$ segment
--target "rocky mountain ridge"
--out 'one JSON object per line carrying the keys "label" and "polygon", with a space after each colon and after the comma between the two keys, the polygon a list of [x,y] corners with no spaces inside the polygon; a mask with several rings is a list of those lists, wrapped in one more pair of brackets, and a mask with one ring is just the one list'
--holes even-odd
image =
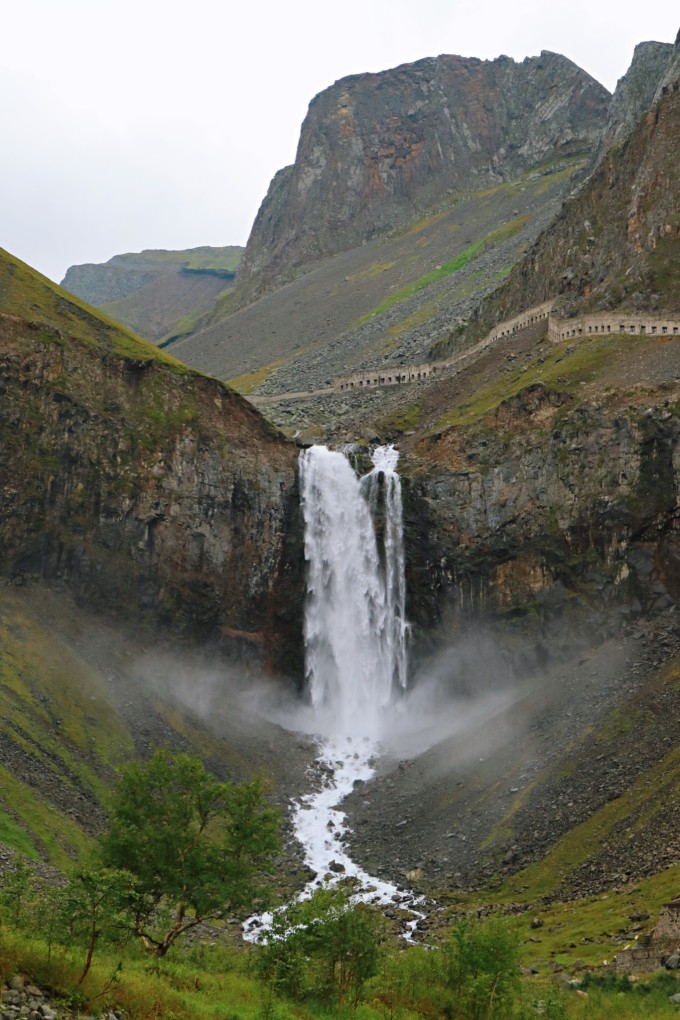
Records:
{"label": "rocky mountain ridge", "polygon": [[[677,212],[680,178],[675,154],[680,140],[680,47],[676,44],[667,60],[663,51],[663,75],[652,104],[629,130],[628,82],[623,78],[620,84],[623,99],[612,107],[622,115],[617,129],[614,116],[608,125],[609,137],[620,137],[619,142],[603,149],[594,170],[567,199],[559,212],[493,295],[482,301],[468,332],[468,340],[484,334],[493,324],[547,299],[556,299],[555,311],[567,316],[614,308],[677,312],[680,307],[680,294],[677,281],[679,230]],[[437,356],[453,349],[458,341],[451,335],[448,345],[438,345]],[[643,55],[657,52],[651,44],[640,51]],[[646,95],[654,82],[647,77]],[[658,72],[659,62],[652,61]]]}
{"label": "rocky mountain ridge", "polygon": [[391,237],[377,239],[322,261],[316,268],[169,349],[190,365],[228,380],[245,395],[322,388],[354,367],[424,361],[435,337],[446,335],[473,312],[482,294],[490,293],[535,237],[554,217],[573,177],[584,163],[578,157],[539,167],[517,179],[480,192],[451,197],[434,215],[424,217]]}
{"label": "rocky mountain ridge", "polygon": [[673,44],[648,41],[638,44],[635,48],[631,64],[626,73],[618,82],[609,107],[606,125],[599,143],[595,159],[596,163],[611,146],[623,142],[636,126],[640,118],[653,104],[663,78],[667,72],[674,52]]}
{"label": "rocky mountain ridge", "polygon": [[493,186],[565,151],[592,148],[604,123],[610,93],[563,56],[545,51],[518,64],[506,56],[490,61],[444,55],[376,74],[357,75],[338,82],[315,97],[303,124],[295,164],[278,172],[254,222],[239,275],[239,291],[250,297],[290,278],[303,267],[413,221],[450,193]]}

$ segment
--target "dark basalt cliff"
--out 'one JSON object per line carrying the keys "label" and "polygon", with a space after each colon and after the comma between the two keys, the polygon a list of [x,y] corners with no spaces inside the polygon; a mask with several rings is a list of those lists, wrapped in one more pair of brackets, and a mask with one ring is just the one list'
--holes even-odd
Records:
{"label": "dark basalt cliff", "polygon": [[242,293],[249,297],[293,276],[295,270],[411,221],[449,193],[489,187],[565,150],[588,149],[595,144],[605,122],[610,96],[603,87],[567,59],[549,51],[517,63],[506,56],[490,61],[447,55],[420,61],[378,74],[363,74],[340,80],[313,99],[302,128],[295,164],[280,171],[274,178],[254,224],[238,278]]}
{"label": "dark basalt cliff", "polygon": [[487,612],[507,621],[519,614],[535,624],[542,619],[551,656],[565,655],[574,636],[564,623],[569,613],[581,614],[600,633],[608,614],[628,616],[661,609],[680,598],[677,502],[680,491],[680,422],[668,409],[669,397],[645,411],[598,400],[570,410],[537,385],[503,404],[474,429],[452,428],[421,444],[412,493],[411,547],[413,580],[423,598],[430,591],[430,622],[445,607],[464,618]]}
{"label": "dark basalt cliff", "polygon": [[87,605],[128,620],[166,626],[178,637],[216,643],[228,650],[245,647],[294,674],[300,665],[301,563],[295,451],[246,401],[216,381],[194,374],[130,334],[123,333],[11,258],[2,257],[0,287],[4,307],[14,312],[0,317],[0,431],[4,439],[0,478],[0,564],[5,578],[41,577],[67,586]]}

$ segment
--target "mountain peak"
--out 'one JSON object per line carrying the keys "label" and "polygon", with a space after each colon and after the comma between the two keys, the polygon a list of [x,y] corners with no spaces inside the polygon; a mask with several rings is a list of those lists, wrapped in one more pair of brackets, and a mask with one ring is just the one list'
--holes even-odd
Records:
{"label": "mountain peak", "polygon": [[337,82],[313,98],[302,128],[295,164],[276,175],[258,213],[240,271],[239,282],[245,293],[258,294],[294,276],[304,267],[404,225],[442,200],[442,196],[490,187],[562,152],[592,148],[604,124],[610,97],[605,88],[565,57],[545,51],[520,63],[505,56],[490,60],[448,55],[424,59],[379,73],[354,75]]}

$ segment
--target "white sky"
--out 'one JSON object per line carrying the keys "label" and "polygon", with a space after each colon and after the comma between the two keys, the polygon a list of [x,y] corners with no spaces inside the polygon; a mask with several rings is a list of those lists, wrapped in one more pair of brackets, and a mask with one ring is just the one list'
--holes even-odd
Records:
{"label": "white sky", "polygon": [[673,43],[680,23],[677,0],[657,0],[648,6],[636,0],[521,0],[345,0],[331,5],[309,0],[88,0],[17,0],[3,4],[0,79],[3,153],[0,162],[0,245],[58,282],[70,264],[103,261],[122,251],[243,243],[274,171],[293,161],[301,123],[312,96],[339,78],[446,52],[491,59],[503,53],[520,60],[545,48],[565,54],[611,89],[629,65],[635,43],[649,38]]}

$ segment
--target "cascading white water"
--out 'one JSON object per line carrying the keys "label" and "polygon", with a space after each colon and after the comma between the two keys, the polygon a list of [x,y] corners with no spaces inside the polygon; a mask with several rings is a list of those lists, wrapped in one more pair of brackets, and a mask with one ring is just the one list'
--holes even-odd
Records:
{"label": "cascading white water", "polygon": [[[400,480],[396,472],[399,453],[392,447],[379,448],[373,455],[373,470],[360,481],[345,456],[324,447],[312,447],[300,456],[302,503],[305,522],[305,553],[308,565],[305,635],[307,683],[320,730],[337,734],[377,736],[383,711],[392,701],[396,689],[405,687],[407,678],[404,561]],[[371,508],[375,513],[382,497],[385,522],[382,557],[380,553]]]}
{"label": "cascading white water", "polygon": [[[373,470],[360,480],[344,454],[313,446],[301,454],[300,465],[302,501],[305,526],[305,554],[308,566],[305,623],[306,675],[313,709],[304,726],[320,736],[316,773],[319,790],[300,798],[293,813],[293,828],[304,849],[306,863],[317,876],[300,895],[309,896],[317,885],[350,877],[355,881],[353,897],[392,907],[398,902],[410,918],[405,924],[404,936],[411,939],[422,913],[413,906],[421,901],[391,884],[368,875],[347,855],[343,840],[347,834],[344,813],[337,807],[356,785],[372,778],[380,737],[407,679],[407,640],[401,486],[396,470],[399,454],[393,447],[378,448],[372,456]],[[256,940],[270,918],[266,915],[246,921],[245,938]],[[377,540],[374,518],[382,518],[382,543]]]}
{"label": "cascading white water", "polygon": [[393,446],[377,447],[372,456],[373,470],[361,480],[367,486],[369,502],[374,520],[378,514],[378,507],[382,493],[384,508],[384,563],[385,623],[382,656],[392,676],[392,692],[407,689],[407,643],[408,627],[405,617],[406,590],[401,481],[396,470],[400,454]]}

